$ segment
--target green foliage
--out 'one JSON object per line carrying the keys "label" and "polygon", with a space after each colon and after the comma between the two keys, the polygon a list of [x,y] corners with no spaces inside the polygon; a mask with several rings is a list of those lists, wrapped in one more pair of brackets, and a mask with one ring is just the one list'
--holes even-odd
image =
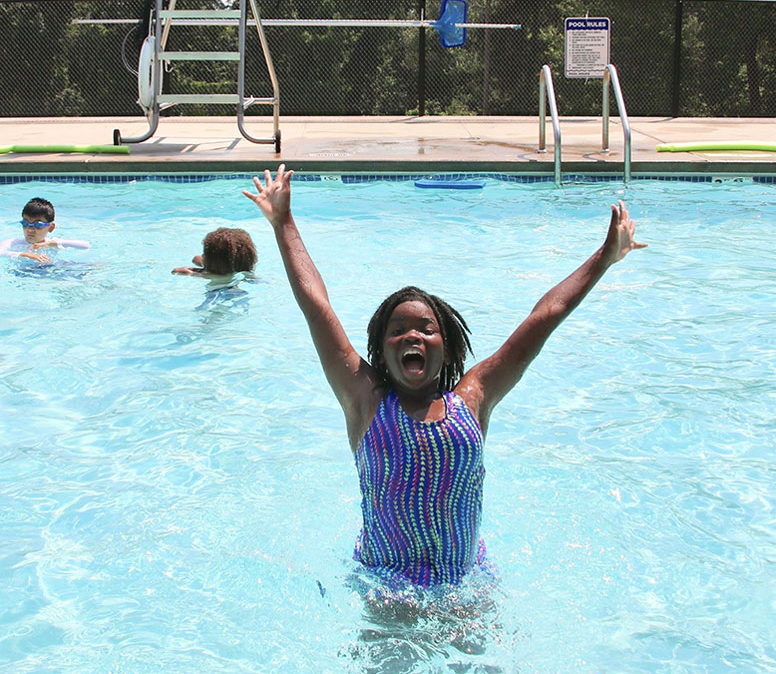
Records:
{"label": "green foliage", "polygon": [[[684,0],[679,83],[675,84],[675,0],[469,0],[469,22],[521,23],[520,31],[469,29],[466,44],[456,49],[442,49],[433,29],[373,27],[265,27],[280,86],[281,115],[378,115],[417,114],[422,94],[427,115],[535,115],[538,111],[539,72],[545,63],[551,68],[561,115],[601,115],[601,80],[567,79],[564,74],[565,45],[564,18],[578,16],[608,16],[612,22],[611,61],[617,65],[629,115],[672,115],[675,92],[679,98],[679,114],[686,116],[776,116],[776,2],[752,2]],[[145,0],[103,0],[57,1],[31,0],[0,4],[0,92],[0,116],[69,115],[138,115],[136,63],[144,32],[132,24],[73,24],[73,19],[139,18]],[[437,18],[440,0],[268,0],[259,3],[263,18],[356,18],[417,20],[422,5],[427,19]],[[165,77],[164,92],[189,93],[236,93],[237,67],[234,62],[176,62]],[[237,49],[237,29],[233,26],[182,26],[171,29],[168,50],[229,51]],[[250,27],[247,36],[246,95],[269,97],[273,88],[255,30]],[[174,107],[167,114],[233,114],[233,107],[203,105]],[[238,7],[238,0],[178,0],[178,8]],[[267,114],[267,107],[253,106],[250,114]]]}

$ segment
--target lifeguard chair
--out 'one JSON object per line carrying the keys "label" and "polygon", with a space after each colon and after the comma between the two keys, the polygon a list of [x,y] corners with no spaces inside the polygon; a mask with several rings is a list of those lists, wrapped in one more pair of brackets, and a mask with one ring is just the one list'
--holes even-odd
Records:
{"label": "lifeguard chair", "polygon": [[[170,0],[167,9],[163,9],[161,0],[154,0],[150,18],[148,34],[141,47],[138,68],[138,104],[143,108],[149,121],[149,129],[145,134],[132,138],[122,138],[119,128],[113,130],[113,145],[143,142],[154,135],[158,126],[160,110],[179,104],[235,104],[238,127],[243,137],[254,143],[273,144],[276,153],[280,152],[281,134],[279,127],[279,87],[258,7],[255,0],[239,0],[239,9],[204,10],[176,9],[176,0]],[[238,61],[236,93],[199,93],[193,94],[163,93],[163,74],[165,65],[175,61]],[[166,46],[171,28],[176,25],[233,25],[237,21],[239,26],[237,51],[167,51]],[[248,4],[250,3],[251,20],[255,24],[273,90],[272,97],[256,97],[245,94],[245,61],[246,33],[249,19]],[[244,126],[244,111],[253,104],[271,105],[273,110],[273,132],[271,137],[259,138],[251,135]]]}

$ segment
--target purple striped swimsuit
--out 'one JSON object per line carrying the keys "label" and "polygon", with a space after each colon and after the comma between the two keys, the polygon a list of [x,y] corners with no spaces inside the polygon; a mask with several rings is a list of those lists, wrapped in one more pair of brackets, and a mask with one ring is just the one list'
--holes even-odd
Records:
{"label": "purple striped swimsuit", "polygon": [[479,424],[460,396],[448,391],[443,394],[446,407],[445,417],[437,421],[423,422],[414,420],[401,408],[397,395],[392,390],[382,401],[355,454],[362,495],[363,526],[353,557],[369,568],[392,577],[400,576],[418,585],[456,584],[477,563],[484,561],[484,546],[479,538],[484,473],[482,458],[483,439]]}

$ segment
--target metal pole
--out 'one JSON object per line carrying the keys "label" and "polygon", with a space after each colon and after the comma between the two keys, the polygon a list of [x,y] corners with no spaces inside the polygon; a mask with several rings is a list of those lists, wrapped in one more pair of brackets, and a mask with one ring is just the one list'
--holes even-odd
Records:
{"label": "metal pole", "polygon": [[[419,27],[418,42],[418,116],[425,116],[425,74],[425,27]],[[418,5],[418,10],[421,22],[425,20],[425,0],[419,0]]]}
{"label": "metal pole", "polygon": [[681,66],[682,44],[683,10],[683,0],[676,0],[675,5],[675,21],[674,42],[673,73],[672,117],[678,117],[680,113]]}
{"label": "metal pole", "polygon": [[609,89],[611,74],[611,70],[607,67],[604,72],[603,77],[602,108],[602,153],[609,153],[609,110],[610,106],[609,101]]}
{"label": "metal pole", "polygon": [[546,153],[546,133],[545,129],[546,111],[546,102],[549,101],[555,143],[554,150],[554,177],[556,185],[560,185],[562,181],[561,150],[561,133],[552,77],[549,65],[544,65],[540,73],[539,91],[540,97],[540,109],[539,113],[540,121],[539,144],[538,153]]}
{"label": "metal pole", "polygon": [[539,140],[538,153],[546,153],[546,86],[547,72],[544,68],[540,71],[539,92]]}
{"label": "metal pole", "polygon": [[602,117],[603,121],[602,144],[602,152],[608,152],[609,127],[609,89],[610,83],[613,88],[623,130],[624,150],[624,182],[629,183],[631,176],[631,130],[617,71],[613,64],[608,64],[604,72],[603,83],[603,106]]}
{"label": "metal pole", "polygon": [[[486,28],[484,36],[484,62],[483,85],[483,98],[482,115],[488,115],[489,109],[489,105],[490,51],[490,33]],[[486,14],[486,21],[490,23],[491,15],[491,7],[490,0],[486,0],[485,10]]]}

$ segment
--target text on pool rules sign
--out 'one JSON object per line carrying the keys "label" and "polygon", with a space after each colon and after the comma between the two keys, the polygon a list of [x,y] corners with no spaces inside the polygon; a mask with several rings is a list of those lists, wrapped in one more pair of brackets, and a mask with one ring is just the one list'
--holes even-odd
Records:
{"label": "text on pool rules sign", "polygon": [[597,17],[583,17],[581,18],[566,18],[565,23],[565,77],[570,78],[602,78],[610,57],[610,47],[611,23],[609,18]]}

